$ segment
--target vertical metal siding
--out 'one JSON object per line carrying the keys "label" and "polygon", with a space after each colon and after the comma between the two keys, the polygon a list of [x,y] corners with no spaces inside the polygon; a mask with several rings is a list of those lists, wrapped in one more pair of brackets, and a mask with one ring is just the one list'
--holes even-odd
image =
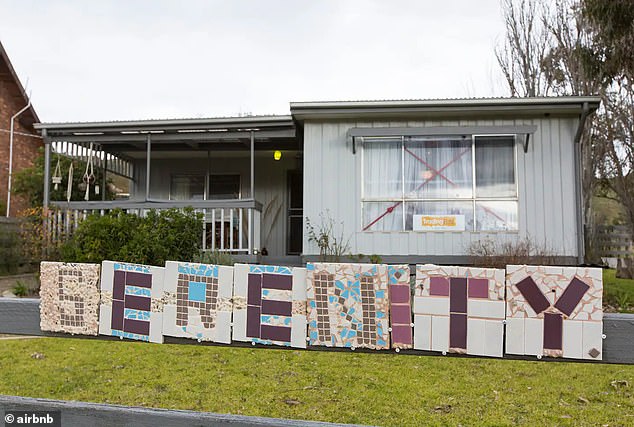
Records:
{"label": "vertical metal siding", "polygon": [[[255,199],[263,204],[263,212],[270,202],[281,203],[281,210],[279,216],[273,225],[268,243],[264,242],[265,234],[268,230],[268,225],[272,218],[262,218],[262,244],[266,246],[270,256],[286,256],[287,222],[287,171],[295,167],[296,161],[293,154],[284,155],[280,161],[275,161],[269,153],[257,153],[255,161]],[[151,168],[150,197],[156,199],[169,199],[171,174],[206,174],[208,163],[206,152],[201,152],[199,156],[191,158],[161,159],[153,159]],[[249,160],[248,156],[238,158],[234,157],[211,157],[210,168],[210,173],[233,173],[241,175],[241,193],[243,198],[250,197]],[[139,178],[134,184],[134,192],[131,198],[143,198],[145,186],[145,160],[140,160],[135,166],[135,170],[139,170]]]}
{"label": "vertical metal siding", "polygon": [[[537,244],[547,248],[559,256],[576,256],[576,227],[577,215],[575,211],[574,194],[573,135],[578,118],[545,118],[509,120],[416,121],[330,122],[306,121],[304,125],[304,215],[315,225],[319,224],[320,214],[328,210],[337,224],[343,223],[344,235],[351,238],[351,253],[394,255],[467,255],[470,242],[486,239],[502,242],[528,237]],[[520,143],[516,148],[519,209],[519,232],[511,233],[467,232],[463,233],[441,232],[420,233],[406,232],[362,232],[361,191],[361,146],[355,156],[346,140],[346,132],[352,127],[392,127],[405,126],[414,127],[486,125],[536,124],[539,128],[531,137],[528,152],[524,153]],[[304,233],[304,255],[318,254],[318,248],[309,241]]]}

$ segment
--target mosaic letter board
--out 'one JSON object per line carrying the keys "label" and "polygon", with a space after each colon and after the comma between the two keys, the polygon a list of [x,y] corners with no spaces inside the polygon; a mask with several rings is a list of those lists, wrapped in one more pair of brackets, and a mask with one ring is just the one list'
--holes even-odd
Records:
{"label": "mosaic letter board", "polygon": [[390,321],[392,344],[392,348],[403,349],[410,349],[413,345],[412,322],[411,296],[410,285],[410,270],[409,265],[388,265],[389,294],[390,300]]}
{"label": "mosaic letter board", "polygon": [[99,327],[98,316],[99,296],[99,272],[100,266],[95,264],[47,262],[42,262],[40,266],[40,277],[41,281],[40,294],[40,314],[41,318],[40,325],[42,331],[62,332],[74,334],[97,335]]}
{"label": "mosaic letter board", "polygon": [[109,335],[132,339],[159,343],[163,342],[162,328],[163,300],[162,302],[164,268],[108,261],[102,262],[100,320],[99,333],[103,335]]}
{"label": "mosaic letter board", "polygon": [[167,261],[165,268],[164,290],[163,335],[226,343],[231,343],[231,327],[233,280],[233,267],[223,266]]}
{"label": "mosaic letter board", "polygon": [[388,317],[389,313],[387,265],[318,263],[307,263],[306,283],[308,306],[308,318],[309,344],[336,347],[383,349],[389,348]]}
{"label": "mosaic letter board", "polygon": [[602,359],[602,290],[602,269],[574,267],[518,266],[510,265],[507,268],[507,296],[506,353],[511,354],[518,354],[598,360]]}
{"label": "mosaic letter board", "polygon": [[497,357],[502,357],[503,345],[505,309],[504,294],[504,270],[463,267],[448,267],[432,265],[418,265],[416,273],[416,285],[414,297],[414,349],[460,353]]}
{"label": "mosaic letter board", "polygon": [[234,291],[233,324],[232,338],[236,341],[249,341],[253,343],[278,345],[302,348],[306,348],[306,306],[305,269],[276,266],[234,264]]}

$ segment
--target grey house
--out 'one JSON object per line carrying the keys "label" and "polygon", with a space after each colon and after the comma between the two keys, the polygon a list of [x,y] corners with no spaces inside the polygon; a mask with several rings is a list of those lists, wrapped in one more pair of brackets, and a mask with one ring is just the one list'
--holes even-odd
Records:
{"label": "grey house", "polygon": [[[204,248],[230,252],[251,261],[296,263],[319,254],[319,250],[306,233],[307,218],[313,226],[330,217],[338,233],[350,238],[350,254],[380,254],[385,261],[405,260],[444,263],[468,263],[469,246],[476,241],[506,241],[528,238],[568,263],[579,263],[583,256],[579,140],[587,116],[599,107],[599,97],[532,98],[290,103],[290,115],[227,118],[36,124],[44,137],[48,164],[44,205],[58,208],[57,223],[73,224],[84,212],[120,208],[141,213],[148,209],[191,206],[205,213]],[[91,192],[89,201],[49,201],[52,152],[87,159],[92,151],[94,165],[129,180],[129,198],[109,201]]]}

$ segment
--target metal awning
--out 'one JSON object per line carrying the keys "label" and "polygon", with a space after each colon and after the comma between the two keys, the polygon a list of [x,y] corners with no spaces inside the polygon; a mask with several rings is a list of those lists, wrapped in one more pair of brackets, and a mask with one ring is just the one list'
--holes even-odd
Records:
{"label": "metal awning", "polygon": [[218,118],[96,122],[54,123],[37,123],[34,127],[51,141],[62,141],[70,143],[83,142],[92,142],[99,145],[106,151],[124,152],[129,151],[145,151],[149,135],[153,146],[153,150],[162,151],[191,150],[225,150],[248,149],[251,138],[254,138],[257,150],[281,149],[290,150],[300,148],[295,125],[291,116],[250,116],[248,117],[236,117]]}

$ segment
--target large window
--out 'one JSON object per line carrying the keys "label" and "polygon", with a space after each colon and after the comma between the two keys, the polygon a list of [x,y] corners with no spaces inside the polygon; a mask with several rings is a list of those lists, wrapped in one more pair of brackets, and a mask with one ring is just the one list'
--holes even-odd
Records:
{"label": "large window", "polygon": [[170,187],[170,192],[169,196],[170,200],[203,200],[205,192],[205,175],[176,174],[171,176]]}
{"label": "large window", "polygon": [[213,200],[232,199],[240,199],[240,174],[211,174],[209,180],[209,199]]}
{"label": "large window", "polygon": [[240,199],[240,174],[213,174],[209,175],[208,189],[206,192],[206,177],[202,174],[175,174],[171,176],[170,185],[170,200],[201,200],[205,199],[205,193],[207,192],[206,200]]}
{"label": "large window", "polygon": [[458,136],[428,137],[417,136],[364,138],[363,159],[363,231],[369,231],[508,231],[518,230],[517,205],[517,192],[515,164],[515,136],[479,136],[467,137]]}

